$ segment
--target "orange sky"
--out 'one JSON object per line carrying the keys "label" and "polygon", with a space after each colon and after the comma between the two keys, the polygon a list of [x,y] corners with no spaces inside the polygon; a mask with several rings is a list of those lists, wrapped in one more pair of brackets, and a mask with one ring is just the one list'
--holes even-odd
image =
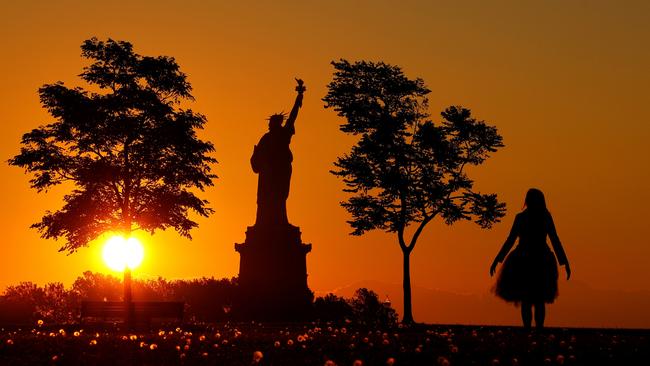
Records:
{"label": "orange sky", "polygon": [[[497,126],[507,145],[473,173],[480,191],[497,192],[508,205],[507,217],[490,231],[465,222],[449,228],[437,221],[428,226],[412,255],[413,285],[465,294],[486,294],[492,283],[487,271],[531,185],[543,189],[574,271],[572,281],[603,290],[641,291],[649,298],[650,229],[647,223],[650,128],[647,107],[650,103],[650,4],[646,1],[555,1],[533,2],[507,1],[409,1],[248,2],[158,1],[25,1],[0,3],[0,37],[3,46],[0,61],[0,156],[4,162],[18,152],[21,134],[50,120],[38,102],[37,89],[43,84],[60,80],[74,86],[84,65],[79,48],[82,41],[93,36],[132,41],[138,54],[174,56],[194,88],[193,109],[207,115],[208,125],[202,136],[216,144],[219,181],[203,195],[217,211],[210,219],[200,219],[192,242],[166,231],[144,239],[148,254],[135,275],[142,277],[190,278],[200,276],[231,277],[238,273],[239,257],[232,244],[243,241],[246,227],[254,222],[256,179],[248,164],[252,148],[267,128],[265,118],[272,113],[291,108],[295,75],[304,78],[308,89],[292,144],[295,160],[291,194],[288,203],[290,221],[302,229],[304,241],[314,244],[308,259],[309,285],[319,293],[367,280],[391,283],[401,282],[401,253],[393,235],[375,232],[360,238],[348,236],[347,213],[337,204],[344,199],[343,184],[328,172],[337,156],[349,149],[352,140],[338,130],[339,118],[321,102],[333,70],[328,62],[337,58],[379,60],[402,66],[409,77],[422,77],[431,90],[430,103],[433,116],[450,103],[469,107],[477,117]],[[59,209],[64,188],[40,195],[28,188],[28,177],[19,169],[0,163],[0,187],[5,196],[0,218],[4,225],[0,288],[22,280],[70,282],[84,270],[108,271],[100,260],[100,244],[70,256],[56,252],[61,243],[43,240],[29,227],[47,211]],[[469,318],[459,313],[441,319],[416,301],[414,311],[416,320],[466,323]],[[626,324],[650,324],[649,314],[630,314]],[[516,312],[504,304],[500,309],[509,314]]]}

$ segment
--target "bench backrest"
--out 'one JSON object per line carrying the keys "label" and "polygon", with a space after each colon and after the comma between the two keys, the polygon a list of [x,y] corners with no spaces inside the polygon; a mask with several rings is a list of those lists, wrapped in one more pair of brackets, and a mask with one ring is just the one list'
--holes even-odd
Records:
{"label": "bench backrest", "polygon": [[[141,315],[151,318],[182,318],[184,309],[184,302],[150,302],[132,302],[133,310],[136,315]],[[83,301],[81,304],[81,317],[120,317],[124,316],[125,306],[124,302],[114,301],[109,302],[99,301]]]}

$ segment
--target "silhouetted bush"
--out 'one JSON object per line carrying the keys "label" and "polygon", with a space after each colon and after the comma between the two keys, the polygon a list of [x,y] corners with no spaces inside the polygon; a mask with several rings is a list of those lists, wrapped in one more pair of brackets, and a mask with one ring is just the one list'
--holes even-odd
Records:
{"label": "silhouetted bush", "polygon": [[316,319],[323,321],[342,322],[347,319],[350,320],[353,318],[353,311],[352,307],[347,300],[330,293],[322,297],[316,298],[314,302],[314,314]]}
{"label": "silhouetted bush", "polygon": [[386,304],[380,301],[378,295],[373,291],[365,288],[361,288],[356,291],[354,296],[350,301],[355,319],[360,325],[376,327],[387,327],[394,326],[397,322],[397,312],[388,304]]}
{"label": "silhouetted bush", "polygon": [[3,323],[28,323],[36,319],[41,319],[45,321],[57,323],[63,323],[71,321],[74,314],[74,306],[76,302],[73,293],[65,289],[62,283],[49,283],[42,287],[30,282],[22,282],[17,285],[7,287],[2,298],[0,298],[0,321]]}
{"label": "silhouetted bush", "polygon": [[[30,282],[23,282],[6,288],[0,299],[0,324],[33,324],[39,320],[52,324],[72,323],[78,320],[81,301],[121,301],[123,294],[122,280],[114,276],[86,271],[74,281],[70,288],[66,289],[62,283],[48,283],[42,287]],[[205,278],[169,281],[163,278],[152,280],[134,280],[132,287],[134,301],[180,301],[185,303],[185,319],[192,322],[218,322],[230,320],[229,314],[238,286],[237,278],[226,279]],[[326,322],[349,323],[365,327],[390,327],[397,323],[397,313],[388,304],[381,302],[376,293],[365,288],[357,289],[353,298],[347,299],[331,294],[316,299],[314,303],[314,319]]]}
{"label": "silhouetted bush", "polygon": [[390,304],[381,302],[378,296],[375,292],[365,288],[361,288],[356,291],[354,296],[349,299],[342,298],[332,294],[317,298],[314,303],[314,314],[316,319],[322,321],[329,321],[339,323],[346,322],[368,327],[391,327],[395,325],[398,319],[397,314]]}
{"label": "silhouetted bush", "polygon": [[228,315],[237,286],[237,279],[223,279],[205,278],[198,279],[177,281],[172,282],[172,299],[176,301],[184,301],[186,304],[186,311],[189,319],[195,321],[224,321],[228,319]]}
{"label": "silhouetted bush", "polygon": [[[8,286],[0,298],[0,324],[32,324],[38,320],[50,323],[69,323],[78,320],[81,301],[121,301],[123,294],[122,281],[114,276],[86,271],[67,289],[60,283],[49,283],[42,287],[30,282],[23,282],[13,286]],[[193,321],[226,321],[237,284],[236,278],[228,279],[200,278],[202,279],[168,281],[162,278],[154,280],[134,280],[132,287],[134,301],[181,301],[186,304],[185,311],[186,319]]]}
{"label": "silhouetted bush", "polygon": [[[123,294],[123,285],[121,280],[116,277],[99,273],[94,273],[90,271],[86,271],[79,277],[75,280],[70,291],[74,296],[80,300],[93,301],[121,301]],[[139,282],[136,279],[134,286],[135,288]]]}

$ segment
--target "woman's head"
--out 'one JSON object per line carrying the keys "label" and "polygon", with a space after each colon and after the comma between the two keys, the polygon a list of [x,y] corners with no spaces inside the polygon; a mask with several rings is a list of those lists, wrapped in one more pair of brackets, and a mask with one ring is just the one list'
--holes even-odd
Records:
{"label": "woman's head", "polygon": [[540,212],[546,212],[547,210],[544,195],[541,190],[534,188],[528,189],[525,199],[525,205],[524,203],[525,208],[531,211]]}

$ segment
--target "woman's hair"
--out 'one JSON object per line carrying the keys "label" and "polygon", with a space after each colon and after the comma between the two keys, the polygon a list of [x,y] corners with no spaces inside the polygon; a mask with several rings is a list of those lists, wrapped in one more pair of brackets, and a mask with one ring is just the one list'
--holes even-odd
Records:
{"label": "woman's hair", "polygon": [[530,188],[527,193],[525,199],[524,207],[528,210],[532,212],[539,213],[544,213],[548,212],[545,201],[544,195],[541,190],[534,188]]}

